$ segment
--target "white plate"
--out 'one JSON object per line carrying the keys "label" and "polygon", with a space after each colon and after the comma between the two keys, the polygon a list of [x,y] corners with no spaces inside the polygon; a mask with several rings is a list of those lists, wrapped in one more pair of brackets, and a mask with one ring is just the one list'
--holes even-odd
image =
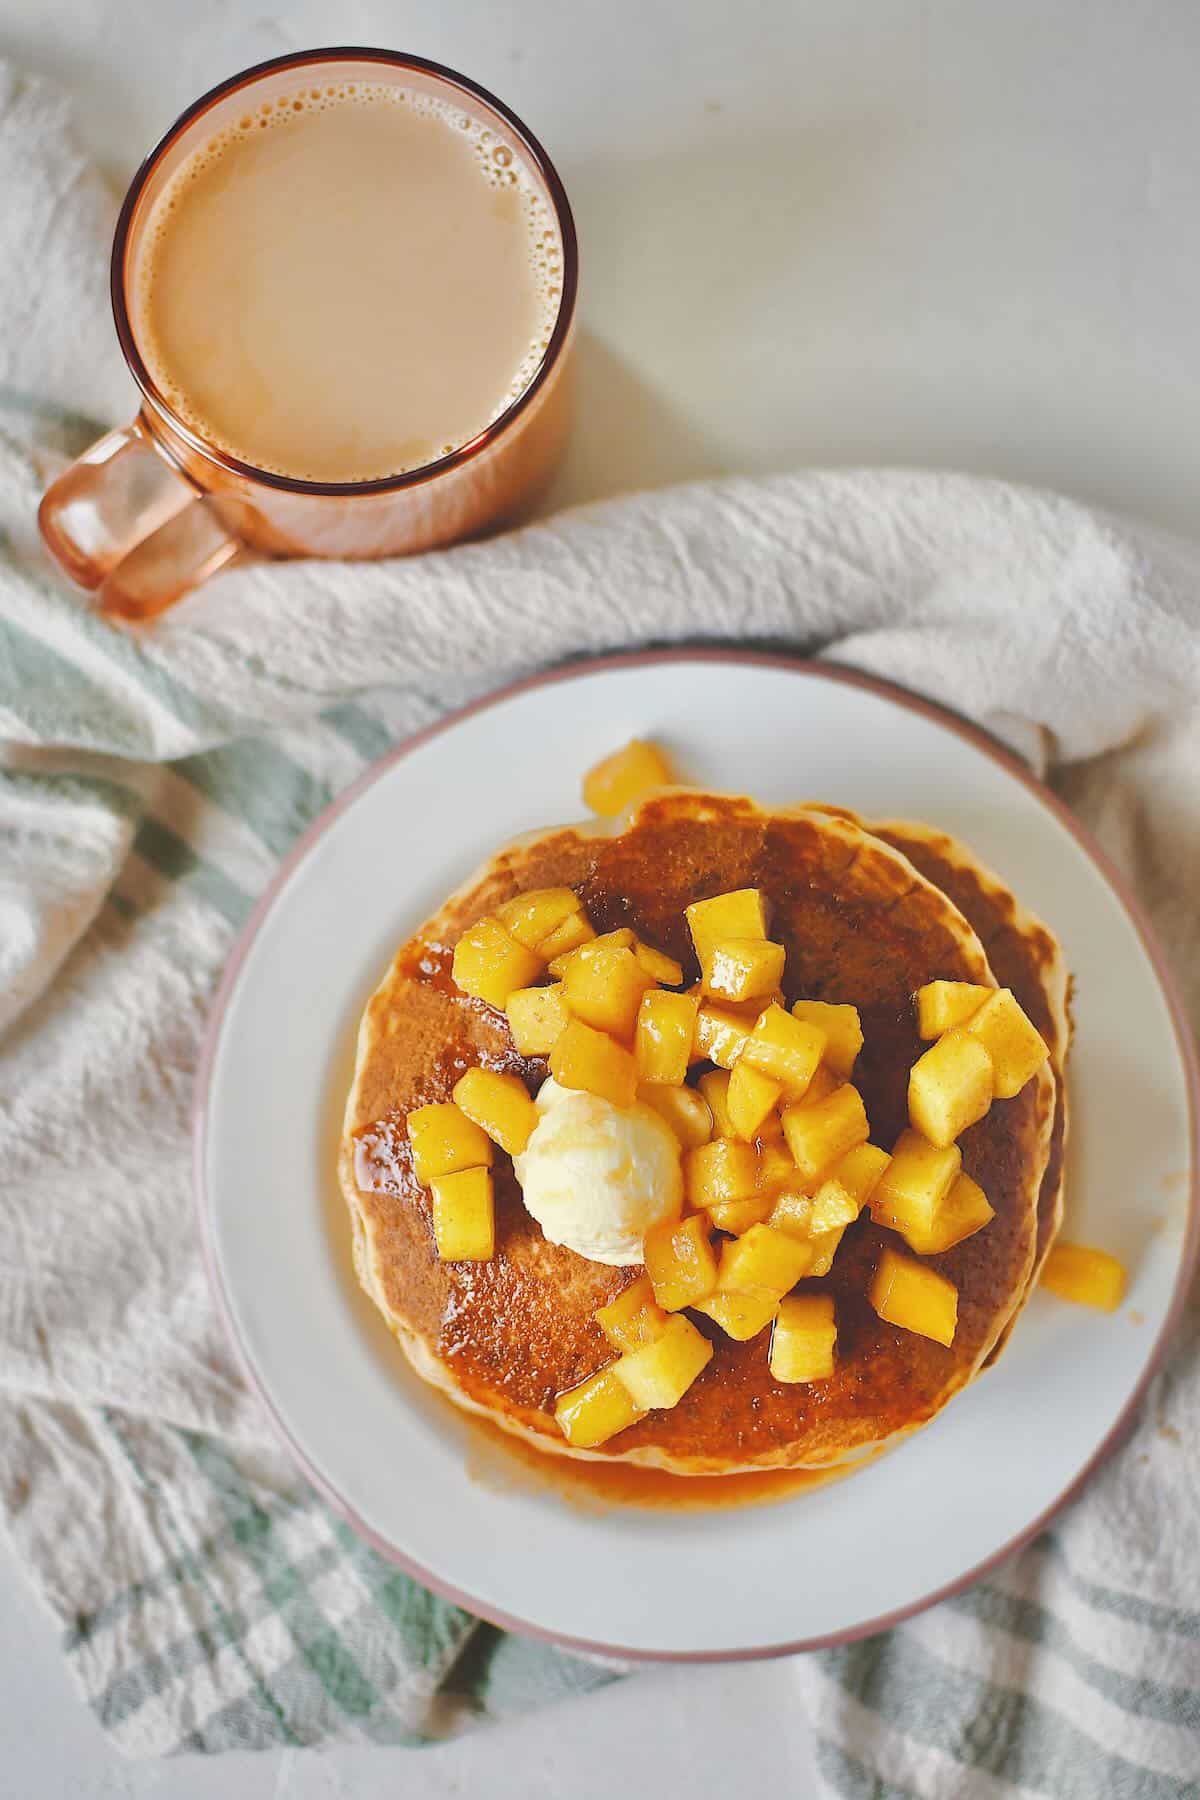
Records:
{"label": "white plate", "polygon": [[[328,809],[301,841],[246,928],[218,997],[197,1093],[196,1172],[201,1218],[216,1290],[247,1372],[307,1475],[373,1543],[426,1583],[492,1620],[626,1656],[727,1657],[789,1651],[874,1630],[965,1582],[1037,1531],[1117,1438],[1157,1361],[1197,1250],[1191,1169],[1197,1077],[1189,1039],[1145,925],[1075,821],[1004,752],[962,722],[890,688],[831,668],[747,655],[684,653],[582,665],[498,695],[399,748]],[[962,836],[1061,936],[1076,983],[1068,1233],[1118,1253],[1132,1271],[1127,1303],[1111,1318],[1036,1294],[1001,1362],[922,1433],[854,1478],[752,1511],[684,1512],[622,1507],[582,1509],[530,1480],[500,1479],[463,1422],[415,1378],[348,1273],[346,1218],[334,1183],[333,1152],[358,1013],[397,946],[490,851],[520,831],[578,817],[581,772],[633,734],[663,741],[690,779],[783,805],[814,797],[874,815],[919,817]]]}

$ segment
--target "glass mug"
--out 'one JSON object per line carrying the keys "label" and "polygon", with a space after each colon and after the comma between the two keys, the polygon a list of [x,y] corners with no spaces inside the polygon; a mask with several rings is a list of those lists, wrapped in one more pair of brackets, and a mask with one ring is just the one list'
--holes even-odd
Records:
{"label": "glass mug", "polygon": [[[498,99],[457,73],[422,59],[375,49],[340,48],[291,54],[255,66],[217,86],[184,112],[141,166],[125,199],[116,228],[111,265],[112,302],[120,346],[143,398],[135,422],[100,439],[57,479],[40,502],[39,526],[49,549],[75,583],[93,592],[100,610],[129,620],[149,618],[240,556],[251,554],[359,559],[413,553],[463,539],[516,515],[551,476],[565,442],[578,267],[574,220],[560,178],[537,140]],[[548,345],[529,383],[505,411],[469,442],[421,467],[389,477],[341,484],[295,479],[242,462],[206,440],[172,408],[155,384],[139,349],[131,318],[130,286],[154,203],[184,158],[248,107],[293,92],[301,79],[387,83],[440,98],[519,145],[535,188],[556,221],[562,248],[561,299]]]}

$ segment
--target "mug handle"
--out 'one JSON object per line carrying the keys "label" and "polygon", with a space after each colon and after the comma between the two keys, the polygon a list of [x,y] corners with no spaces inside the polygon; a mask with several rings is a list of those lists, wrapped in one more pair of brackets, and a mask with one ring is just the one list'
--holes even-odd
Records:
{"label": "mug handle", "polygon": [[129,427],[108,432],[59,476],[43,496],[38,513],[39,526],[47,548],[74,582],[93,593],[100,612],[135,622],[151,618],[246,551],[222,523],[207,496],[184,476],[163,452],[141,414]]}

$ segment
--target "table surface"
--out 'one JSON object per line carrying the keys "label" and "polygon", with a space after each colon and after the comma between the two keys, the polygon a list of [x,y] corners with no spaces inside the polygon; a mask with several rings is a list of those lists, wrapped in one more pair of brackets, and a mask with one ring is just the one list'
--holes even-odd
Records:
{"label": "table surface", "polygon": [[[809,0],[614,0],[584,9],[547,0],[343,0],[336,10],[309,0],[274,9],[212,0],[0,0],[0,53],[72,91],[82,138],[119,182],[188,100],[239,66],[333,39],[406,48],[460,68],[503,95],[550,148],[577,209],[583,261],[580,417],[558,503],[718,473],[880,463],[949,466],[1039,483],[1191,531],[1200,454],[1200,111],[1195,102],[1200,9],[1172,0]],[[374,1795],[386,1779],[409,1795],[606,1796],[625,1779],[635,1790],[714,1795],[738,1775],[751,1791],[786,1774],[799,1797],[814,1789],[811,1753],[789,1664],[654,1673],[480,1736],[420,1753],[355,1751],[138,1766],[120,1761],[72,1695],[47,1622],[11,1566],[0,1558],[0,1757],[8,1790],[45,1799],[167,1795],[183,1800]]]}

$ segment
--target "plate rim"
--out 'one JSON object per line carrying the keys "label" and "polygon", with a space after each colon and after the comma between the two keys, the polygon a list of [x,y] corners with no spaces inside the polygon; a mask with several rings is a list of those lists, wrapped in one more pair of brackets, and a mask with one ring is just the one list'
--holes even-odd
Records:
{"label": "plate rim", "polygon": [[[1163,1365],[1200,1258],[1200,1057],[1176,976],[1141,900],[1087,828],[1016,753],[974,721],[897,683],[839,662],[770,650],[707,646],[638,650],[572,658],[493,689],[409,735],[374,761],[323,808],[285,855],[235,938],[212,1001],[198,1060],[192,1103],[192,1186],[202,1259],[214,1304],[241,1373],[277,1438],[311,1487],[365,1543],[431,1592],[490,1624],[578,1653],[645,1664],[702,1664],[764,1660],[842,1646],[876,1635],[969,1588],[1031,1542],[1075,1498],[1131,1429],[1149,1386]],[[975,747],[1019,782],[1067,830],[1108,885],[1143,946],[1167,1008],[1184,1078],[1188,1123],[1188,1214],[1171,1301],[1134,1388],[1112,1425],[1070,1482],[1024,1529],[958,1577],[887,1613],[836,1632],[737,1649],[679,1651],[614,1644],[557,1631],[487,1604],[436,1575],[364,1521],[302,1450],[278,1413],[240,1337],[217,1261],[205,1168],[212,1079],[226,1016],[245,961],[289,879],[334,822],[401,759],[466,720],[534,689],[607,672],[691,663],[766,667],[858,688],[932,721]]]}

